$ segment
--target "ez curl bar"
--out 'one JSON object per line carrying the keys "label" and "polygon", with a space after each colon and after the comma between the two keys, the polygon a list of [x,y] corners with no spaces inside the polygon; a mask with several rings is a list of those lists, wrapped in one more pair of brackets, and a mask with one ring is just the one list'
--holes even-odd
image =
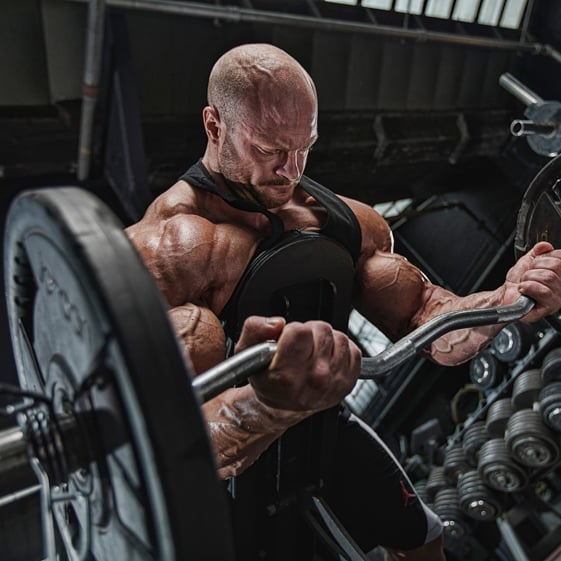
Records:
{"label": "ez curl bar", "polygon": [[[366,357],[362,359],[361,373],[360,378],[365,379],[379,378],[414,356],[432,342],[448,332],[462,328],[513,322],[522,318],[534,307],[534,301],[521,295],[512,305],[451,312],[438,316],[421,326],[374,357]],[[268,366],[277,351],[276,343],[266,342],[244,350],[198,376],[193,381],[193,385],[203,401],[207,401],[227,389],[246,381],[249,376],[262,370]]]}
{"label": "ez curl bar", "polygon": [[[19,387],[0,386],[0,397],[9,401],[0,411],[16,420],[15,427],[0,432],[0,508],[33,493],[40,492],[44,558],[54,561],[60,549],[72,560],[98,559],[231,560],[235,559],[227,508],[199,404],[266,367],[277,349],[275,343],[266,343],[243,351],[194,379],[181,353],[167,315],[167,308],[152,278],[111,211],[93,195],[73,186],[26,191],[15,199],[8,212],[4,244],[5,295]],[[517,321],[531,310],[533,302],[523,296],[511,306],[448,313],[432,320],[376,357],[363,359],[362,378],[383,376],[444,333],[466,327]],[[542,238],[560,246],[558,178],[561,174],[561,161],[557,157],[540,172],[528,190],[519,215],[515,250],[521,252]]]}

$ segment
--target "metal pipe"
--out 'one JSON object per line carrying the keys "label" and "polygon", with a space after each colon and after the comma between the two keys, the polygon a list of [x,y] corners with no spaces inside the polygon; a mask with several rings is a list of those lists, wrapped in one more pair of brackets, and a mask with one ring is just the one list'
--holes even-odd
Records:
{"label": "metal pipe", "polygon": [[509,522],[504,516],[501,516],[496,519],[497,526],[501,534],[506,545],[515,561],[530,561],[523,547],[517,534]]}
{"label": "metal pipe", "polygon": [[[181,2],[177,0],[106,0],[107,5],[116,7],[179,15],[208,18],[227,21],[233,23],[257,23],[278,24],[329,31],[352,32],[389,36],[426,42],[431,41],[528,52],[535,54],[543,54],[551,56],[553,50],[550,46],[538,43],[525,43],[485,37],[478,37],[433,31],[409,29],[400,27],[379,25],[372,23],[352,22],[328,18],[289,14],[282,12],[267,11],[235,6],[224,6],[212,5],[195,2]],[[70,0],[76,2],[84,2],[89,0]]]}
{"label": "metal pipe", "polygon": [[37,484],[8,494],[4,496],[0,496],[0,508],[4,507],[15,502],[19,501],[40,491],[41,487],[39,484]]}
{"label": "metal pipe", "polygon": [[102,53],[105,15],[105,0],[90,0],[88,9],[86,46],[85,55],[83,83],[83,90],[80,127],[77,175],[79,181],[84,181],[89,177],[90,171],[92,147],[93,127],[98,95],[98,91],[101,72]]}
{"label": "metal pipe", "polygon": [[509,73],[503,73],[499,78],[499,84],[506,90],[527,106],[531,106],[543,103],[543,99]]}

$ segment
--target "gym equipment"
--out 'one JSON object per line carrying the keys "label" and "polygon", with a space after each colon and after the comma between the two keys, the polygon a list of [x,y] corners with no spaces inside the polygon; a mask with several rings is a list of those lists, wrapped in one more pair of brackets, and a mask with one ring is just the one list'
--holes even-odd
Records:
{"label": "gym equipment", "polygon": [[520,359],[528,353],[534,341],[535,331],[531,326],[519,322],[515,322],[504,327],[495,337],[491,342],[490,348],[497,359],[504,363],[509,363],[514,361]]}
{"label": "gym equipment", "polygon": [[540,392],[538,400],[539,400],[539,410],[543,420],[546,425],[558,433],[561,432],[561,381],[555,381],[545,385]]}
{"label": "gym equipment", "polygon": [[[512,305],[451,312],[443,314],[432,319],[386,349],[376,356],[363,358],[360,379],[374,379],[384,375],[416,354],[442,335],[457,329],[515,321],[526,315],[534,307],[534,301],[522,295]],[[248,377],[266,368],[271,361],[277,349],[276,343],[267,342],[246,349],[196,377],[193,384],[203,401],[211,399],[226,389],[245,382]]]}
{"label": "gym equipment", "polygon": [[444,472],[444,467],[436,465],[431,468],[429,473],[425,487],[425,491],[428,497],[433,500],[438,492],[443,489],[448,488],[450,484]]}
{"label": "gym equipment", "polygon": [[526,120],[513,120],[510,126],[511,134],[518,137],[526,136],[530,147],[538,154],[551,157],[559,155],[561,148],[561,103],[554,101],[545,101],[535,93],[509,73],[503,73],[499,79],[499,84],[526,106],[525,114]]}
{"label": "gym equipment", "polygon": [[547,353],[542,362],[541,371],[542,383],[547,384],[553,381],[561,381],[561,348],[558,347]]}
{"label": "gym equipment", "polygon": [[494,489],[500,491],[510,493],[516,492],[525,488],[528,483],[528,475],[526,471],[523,467],[516,464],[512,459],[506,446],[504,439],[500,438],[493,438],[484,443],[481,447],[479,454],[477,469],[484,483]]}
{"label": "gym equipment", "polygon": [[458,491],[454,488],[445,488],[437,491],[434,501],[433,508],[435,513],[438,514],[442,521],[445,542],[450,539],[455,540],[469,534],[470,529],[458,502]]}
{"label": "gym equipment", "polygon": [[513,412],[512,401],[510,397],[506,397],[497,400],[492,403],[487,412],[485,423],[487,431],[490,437],[503,438],[508,420]]}
{"label": "gym equipment", "polygon": [[[424,348],[445,333],[462,328],[516,322],[533,309],[533,303],[529,298],[522,296],[512,305],[446,313],[432,319],[376,356],[363,359],[360,378],[373,379],[386,375],[392,370],[414,356]],[[556,185],[561,175],[561,155],[548,163],[536,176],[524,194],[517,220],[515,238],[515,257],[520,259],[537,241],[549,241],[556,247],[561,247],[561,196]],[[197,377],[193,384],[203,401],[210,399],[226,389],[245,382],[249,376],[267,367],[276,351],[276,343],[265,343],[245,350]],[[518,327],[511,334],[507,329],[503,335],[507,339],[502,343],[498,341],[498,354],[506,361],[527,351],[538,328]]]}
{"label": "gym equipment", "polygon": [[[34,189],[18,195],[9,210],[4,241],[5,294],[20,388],[0,387],[1,393],[12,401],[0,411],[15,418],[18,426],[0,433],[0,480],[3,486],[2,505],[39,489],[42,500],[41,512],[45,560],[54,561],[63,547],[68,558],[84,560],[91,555],[99,561],[117,558],[139,560],[234,559],[226,499],[217,475],[208,437],[200,411],[200,404],[267,366],[277,347],[269,343],[242,352],[193,380],[168,320],[165,305],[155,283],[110,210],[94,196],[76,187]],[[363,359],[363,378],[373,378],[387,373],[449,330],[516,321],[532,310],[533,302],[523,296],[511,306],[454,312],[437,317],[372,359]],[[525,229],[520,243],[531,243]]]}
{"label": "gym equipment", "polygon": [[477,460],[480,449],[482,446],[489,438],[485,425],[483,421],[476,421],[467,428],[463,437],[462,445],[465,457],[468,464],[473,467],[477,465]]}
{"label": "gym equipment", "polygon": [[529,408],[515,411],[507,422],[504,438],[507,447],[512,457],[522,464],[532,468],[541,468],[548,467],[556,463],[560,455],[560,451],[556,436],[542,421],[542,417],[538,411]]}
{"label": "gym equipment", "polygon": [[462,474],[470,469],[470,467],[465,457],[465,453],[462,446],[459,443],[447,449],[445,453],[444,464],[443,466],[445,475],[451,483],[456,484],[459,478]]}
{"label": "gym equipment", "polygon": [[559,182],[561,175],[561,157],[558,156],[549,162],[539,171],[525,191],[518,214],[514,243],[515,257],[519,258],[532,248],[534,244],[540,241],[549,241],[556,248],[561,248],[561,194]]}
{"label": "gym equipment", "polygon": [[528,408],[532,408],[534,403],[538,399],[539,393],[543,385],[540,369],[531,369],[520,373],[514,382],[512,393],[512,406],[515,411]]}
{"label": "gym equipment", "polygon": [[191,375],[178,346],[157,287],[112,213],[98,199],[82,190],[73,187],[30,191],[14,200],[8,215],[4,245],[4,265],[8,314],[21,391],[13,391],[21,400],[4,408],[17,417],[18,427],[0,435],[0,471],[27,472],[41,488],[44,558],[55,561],[57,536],[63,543],[69,559],[85,559],[90,551],[94,558],[142,560],[234,559],[225,498],[218,479],[198,401],[190,385]]}
{"label": "gym equipment", "polygon": [[504,378],[506,371],[506,366],[496,358],[495,354],[489,349],[485,349],[470,361],[469,369],[470,379],[473,384],[481,391],[486,391],[498,385]]}
{"label": "gym equipment", "polygon": [[484,484],[477,470],[469,470],[460,475],[457,483],[458,501],[461,508],[469,517],[476,520],[485,521],[495,520],[502,512],[502,502],[498,494]]}

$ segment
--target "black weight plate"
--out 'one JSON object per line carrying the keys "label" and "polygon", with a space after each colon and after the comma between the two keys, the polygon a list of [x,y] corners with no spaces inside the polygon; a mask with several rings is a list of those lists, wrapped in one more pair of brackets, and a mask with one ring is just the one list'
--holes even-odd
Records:
{"label": "black weight plate", "polygon": [[515,258],[519,258],[532,248],[534,244],[540,241],[548,241],[556,248],[561,248],[561,156],[557,156],[542,168],[531,182],[524,195],[518,215],[515,239]]}
{"label": "black weight plate", "polygon": [[10,327],[20,385],[37,390],[52,399],[57,415],[91,413],[95,422],[83,428],[83,445],[94,452],[94,461],[68,475],[62,489],[86,495],[89,501],[75,500],[55,504],[53,510],[69,558],[76,558],[79,548],[86,546],[95,560],[226,560],[234,559],[224,490],[217,478],[213,457],[196,396],[192,392],[189,372],[170,325],[163,300],[151,276],[110,210],[94,196],[74,186],[27,191],[14,200],[7,218],[4,246],[5,289]]}

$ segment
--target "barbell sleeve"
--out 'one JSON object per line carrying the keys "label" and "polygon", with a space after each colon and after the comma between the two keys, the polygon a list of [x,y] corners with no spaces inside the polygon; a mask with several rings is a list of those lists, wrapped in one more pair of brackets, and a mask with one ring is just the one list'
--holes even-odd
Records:
{"label": "barbell sleeve", "polygon": [[557,129],[556,125],[552,123],[536,123],[530,120],[521,120],[517,119],[512,121],[510,127],[510,131],[512,135],[517,137],[534,135],[536,134],[546,136],[550,136],[554,134]]}
{"label": "barbell sleeve", "polygon": [[507,72],[502,74],[499,78],[499,84],[507,91],[528,107],[543,103],[544,100],[538,95],[514,77],[514,76]]}
{"label": "barbell sleeve", "polygon": [[[464,328],[513,322],[519,320],[532,310],[535,304],[533,300],[525,296],[521,296],[512,305],[447,312],[430,320],[374,357],[365,357],[362,361],[360,379],[374,379],[380,377],[412,357],[436,339],[451,331]],[[192,384],[200,399],[205,402],[229,388],[246,381],[248,377],[261,371],[269,365],[277,349],[277,344],[273,342],[266,342],[248,348],[236,354],[196,377]]]}

